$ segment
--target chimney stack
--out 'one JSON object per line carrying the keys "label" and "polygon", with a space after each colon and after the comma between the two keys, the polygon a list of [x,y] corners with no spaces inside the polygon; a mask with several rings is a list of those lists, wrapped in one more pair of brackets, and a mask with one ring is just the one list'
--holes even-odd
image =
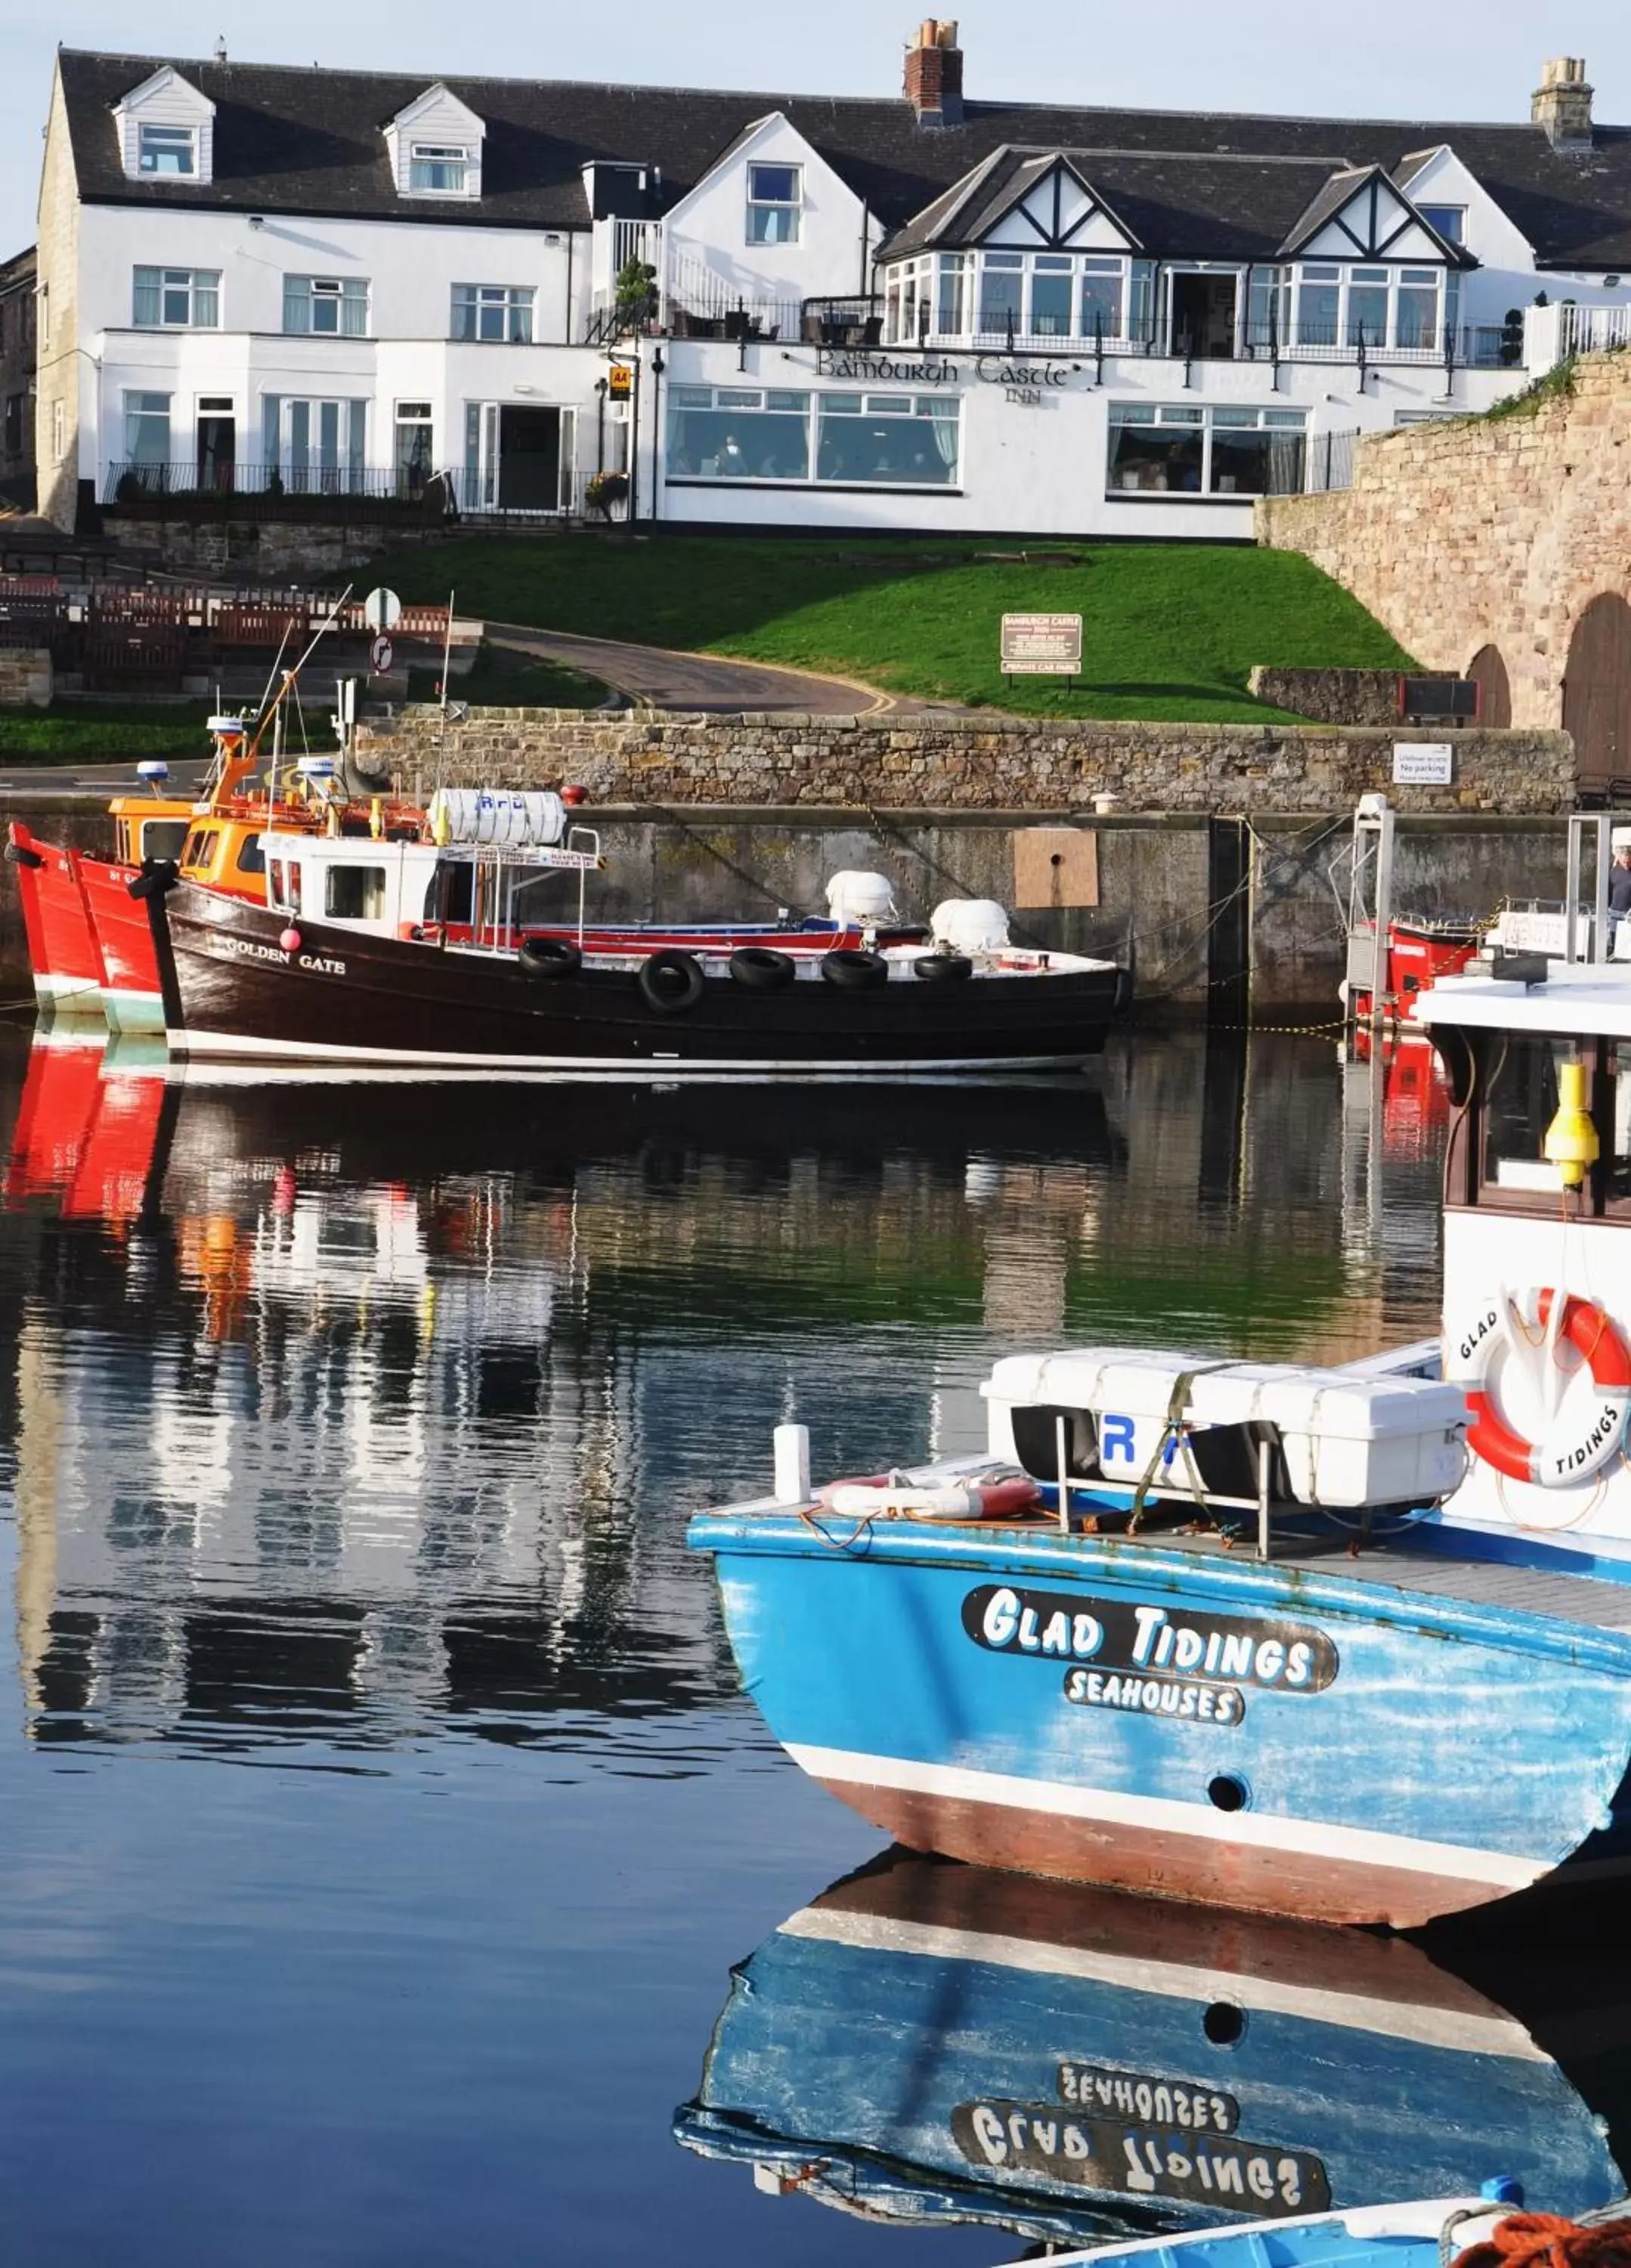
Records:
{"label": "chimney stack", "polygon": [[1540,84],[1532,99],[1532,122],[1544,129],[1554,149],[1563,151],[1590,151],[1592,146],[1592,88],[1586,83],[1584,59],[1561,56],[1544,63]]}
{"label": "chimney stack", "polygon": [[925,19],[919,26],[915,45],[908,48],[906,57],[904,91],[915,113],[919,125],[928,128],[955,127],[963,123],[963,54],[958,45],[958,23]]}

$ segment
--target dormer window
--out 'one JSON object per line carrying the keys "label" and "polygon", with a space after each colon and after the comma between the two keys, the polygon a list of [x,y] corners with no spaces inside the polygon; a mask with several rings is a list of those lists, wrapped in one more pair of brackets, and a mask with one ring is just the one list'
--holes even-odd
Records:
{"label": "dormer window", "polygon": [[803,168],[797,165],[753,164],[748,166],[747,242],[753,245],[776,245],[797,242],[801,233]]}
{"label": "dormer window", "polygon": [[468,194],[469,152],[464,146],[418,142],[410,144],[409,193],[463,197]]}
{"label": "dormer window", "polygon": [[1422,217],[1442,239],[1457,246],[1464,245],[1466,210],[1464,206],[1430,203],[1421,203],[1417,208]]}
{"label": "dormer window", "polygon": [[138,172],[143,177],[196,177],[198,172],[196,135],[192,128],[142,123],[138,130]]}

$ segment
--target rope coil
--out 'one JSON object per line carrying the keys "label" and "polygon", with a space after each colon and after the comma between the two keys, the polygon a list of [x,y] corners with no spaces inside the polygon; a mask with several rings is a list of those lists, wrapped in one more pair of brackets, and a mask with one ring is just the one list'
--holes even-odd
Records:
{"label": "rope coil", "polygon": [[1554,2214],[1524,2213],[1507,2215],[1487,2239],[1466,2249],[1455,2258],[1454,2268],[1631,2268],[1631,2218],[1621,2218],[1587,2226]]}

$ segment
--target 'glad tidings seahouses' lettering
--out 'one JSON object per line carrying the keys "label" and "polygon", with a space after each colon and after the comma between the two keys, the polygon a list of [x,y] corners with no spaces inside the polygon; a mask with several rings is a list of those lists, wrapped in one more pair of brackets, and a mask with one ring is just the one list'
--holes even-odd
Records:
{"label": "'glad tidings seahouses' lettering", "polygon": [[[1047,1661],[1093,1664],[1096,1671],[1146,1673],[1146,1680],[1243,1685],[1293,1695],[1318,1694],[1333,1683],[1340,1667],[1337,1647],[1325,1632],[1312,1626],[1187,1611],[1073,1593],[1037,1591],[1010,1585],[990,1585],[968,1592],[961,1607],[965,1632],[985,1650]],[[1067,1684],[1068,1697],[1098,1705],[1156,1706],[1106,1696]]]}

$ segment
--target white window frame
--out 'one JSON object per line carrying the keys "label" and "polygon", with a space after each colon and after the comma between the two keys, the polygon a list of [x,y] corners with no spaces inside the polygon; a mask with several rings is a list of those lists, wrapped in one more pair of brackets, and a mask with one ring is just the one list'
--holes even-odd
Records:
{"label": "white window frame", "polygon": [[[1180,404],[1140,400],[1113,401],[1109,406],[1105,483],[1106,499],[1120,501],[1129,498],[1158,505],[1250,502],[1263,490],[1221,490],[1212,486],[1214,436],[1218,430],[1297,433],[1306,444],[1309,435],[1308,411],[1285,405],[1192,401]],[[1156,490],[1113,485],[1110,478],[1114,432],[1128,426],[1136,429],[1201,433],[1202,448],[1201,487],[1194,490]]]}
{"label": "white window frame", "polygon": [[[884,274],[884,343],[897,346],[916,345],[924,335],[931,344],[1007,344],[1006,328],[986,330],[980,320],[987,269],[1018,279],[1019,304],[1014,325],[1015,348],[1032,351],[1080,351],[1096,342],[1085,313],[1085,285],[1111,279],[1116,283],[1120,317],[1117,328],[1104,334],[1106,349],[1127,342],[1134,294],[1132,255],[995,246],[973,252],[922,255],[893,264]],[[1035,283],[1039,273],[1059,277],[1062,268],[1036,265],[1069,260],[1069,312],[1066,331],[1035,331]],[[960,315],[960,326],[951,329],[941,321],[949,306]],[[930,311],[927,335],[920,328],[924,306]]]}
{"label": "white window frame", "polygon": [[[1349,359],[1357,352],[1357,342],[1351,335],[1351,298],[1357,279],[1360,289],[1373,291],[1380,287],[1372,278],[1386,269],[1387,313],[1385,341],[1365,340],[1367,356],[1414,355],[1428,362],[1442,358],[1446,331],[1456,323],[1455,271],[1438,264],[1404,262],[1306,261],[1297,262],[1293,271],[1291,310],[1281,352],[1292,357]],[[1436,288],[1429,346],[1400,343],[1400,290],[1422,293],[1429,277]],[[1338,296],[1334,341],[1304,342],[1304,291],[1326,291],[1335,287]]]}
{"label": "white window frame", "polygon": [[[449,338],[458,343],[534,344],[536,287],[455,283],[452,286]],[[481,328],[483,317],[497,315],[499,330],[490,336]],[[461,312],[468,314],[473,327],[467,330],[459,328]],[[515,327],[518,317],[525,317],[525,327],[518,334]],[[460,294],[467,295],[461,306]]]}
{"label": "white window frame", "polygon": [[[172,393],[155,388],[124,388],[121,397],[122,430],[121,436],[123,459],[127,465],[160,464],[167,468],[173,460],[175,443],[175,401]],[[164,402],[163,415],[165,426],[165,446],[163,458],[143,458],[134,455],[131,446],[131,420],[138,416],[157,418],[161,413],[155,408],[138,408],[132,405]]]}
{"label": "white window frame", "polygon": [[[406,194],[440,198],[467,198],[472,195],[471,180],[474,160],[469,144],[410,140],[406,173]],[[419,170],[451,169],[458,167],[458,186],[436,185],[415,178]]]}
{"label": "white window frame", "polygon": [[[136,134],[136,177],[142,180],[199,180],[199,139],[197,128],[138,122]],[[180,156],[185,149],[186,163],[177,166],[148,162],[148,144],[150,137],[155,137],[154,159],[163,153]]]}
{"label": "white window frame", "polygon": [[[220,328],[220,270],[157,267],[140,263],[133,269],[132,303],[132,328],[145,329],[217,329]],[[144,288],[158,294],[160,312],[157,321],[143,321],[140,313],[140,296]],[[165,312],[172,292],[184,295],[187,313],[175,318]],[[197,313],[202,298],[213,301],[214,313],[206,317]],[[145,286],[141,280],[144,277],[151,279]]]}
{"label": "white window frame", "polygon": [[[760,385],[715,387],[683,384],[669,389],[669,416],[687,409],[748,416],[761,413],[784,417],[802,414],[805,422],[805,474],[801,476],[674,473],[665,461],[665,483],[754,489],[826,490],[830,493],[863,490],[947,496],[960,493],[964,458],[962,394],[915,390],[907,379],[893,388],[784,389]],[[955,427],[957,438],[953,457],[942,460],[951,475],[946,481],[914,481],[902,477],[822,479],[819,469],[822,419],[850,417],[863,419],[897,417]]]}
{"label": "white window frame", "polygon": [[[765,159],[748,162],[746,173],[746,243],[760,249],[801,243],[804,202],[804,170],[802,164]],[[770,172],[791,174],[794,192],[791,199],[772,198],[756,194],[756,175]],[[755,234],[755,214],[791,216],[787,233]]]}
{"label": "white window frame", "polygon": [[[1428,225],[1447,241],[1459,247],[1465,247],[1468,208],[1464,204],[1457,204],[1429,199],[1417,205],[1417,210]],[[1452,216],[1455,223],[1453,228],[1446,229],[1432,217],[1435,214]]]}
{"label": "white window frame", "polygon": [[[344,276],[286,274],[283,278],[283,335],[331,338],[370,336],[371,292],[369,279]],[[303,302],[307,312],[305,324],[290,324],[290,304]],[[335,309],[335,325],[320,324],[316,319],[319,307]],[[346,309],[361,306],[361,324],[346,325]]]}

